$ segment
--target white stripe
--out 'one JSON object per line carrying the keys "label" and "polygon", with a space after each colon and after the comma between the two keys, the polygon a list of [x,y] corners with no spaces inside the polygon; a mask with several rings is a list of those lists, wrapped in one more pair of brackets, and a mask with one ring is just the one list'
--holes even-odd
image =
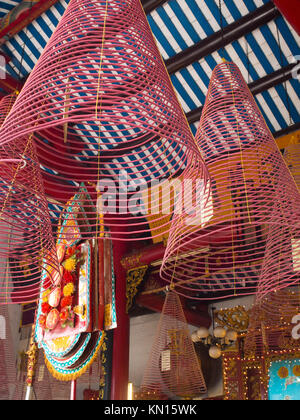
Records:
{"label": "white stripe", "polygon": [[201,26],[198,20],[193,13],[186,2],[186,0],[180,0],[182,5],[183,6],[181,6],[184,13],[189,21],[191,25],[202,40],[203,39],[207,37],[207,36],[205,32]]}
{"label": "white stripe", "polygon": [[212,28],[215,33],[221,29],[220,24],[220,19],[216,20],[216,19],[211,12],[209,8],[206,4],[206,1],[201,1],[201,5],[200,7],[203,14],[206,18],[208,22]]}
{"label": "white stripe", "polygon": [[188,46],[189,47],[193,45],[194,43],[185,29],[174,13],[169,4],[165,4],[163,7],[171,20],[176,28],[179,32]]}
{"label": "white stripe", "polygon": [[279,124],[275,118],[268,105],[261,94],[255,96],[256,99],[259,103],[264,111],[269,120],[273,126],[275,131],[278,131],[282,129],[282,128]]}
{"label": "white stripe", "polygon": [[181,72],[177,72],[176,75],[177,78],[180,82],[184,89],[187,93],[189,97],[193,100],[197,108],[198,107],[202,105],[200,101],[193,91],[187,83],[183,77],[180,73]]}
{"label": "white stripe", "polygon": [[168,29],[156,11],[153,11],[151,14],[153,18],[163,34],[169,42],[171,46],[172,46],[176,53],[180,52],[181,50],[180,46],[178,44],[175,39],[173,35]]}
{"label": "white stripe", "polygon": [[284,103],[281,98],[278,94],[275,88],[270,88],[268,91],[273,99],[274,102],[280,112],[286,123],[288,125],[290,124],[288,108],[286,101],[285,99]]}

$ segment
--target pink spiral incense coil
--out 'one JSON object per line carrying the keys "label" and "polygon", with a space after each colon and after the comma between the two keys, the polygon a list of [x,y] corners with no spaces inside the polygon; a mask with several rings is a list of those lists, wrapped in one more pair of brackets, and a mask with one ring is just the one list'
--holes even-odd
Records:
{"label": "pink spiral incense coil", "polygon": [[0,127],[1,127],[12,107],[15,101],[17,96],[16,93],[13,93],[13,94],[3,97],[0,102]]}
{"label": "pink spiral incense coil", "polygon": [[[162,278],[175,284],[177,292],[198,299],[204,299],[255,293],[258,284],[258,292],[261,299],[267,293],[297,283],[299,276],[300,262],[298,257],[300,232],[299,218],[300,214],[300,197],[295,183],[271,134],[238,68],[232,63],[226,62],[217,66],[213,72],[202,116],[196,137],[210,175],[210,194],[204,192],[197,180],[198,176],[192,165],[184,171],[182,178],[189,181],[184,184],[186,195],[184,205],[180,204],[182,210],[174,213],[169,239],[161,271]],[[202,205],[204,198],[207,205]]]}
{"label": "pink spiral incense coil", "polygon": [[[38,296],[40,287],[41,259],[48,254],[50,268],[56,272],[58,266],[50,219],[39,166],[33,142],[29,135],[28,140],[17,139],[5,144],[0,144],[0,304],[7,303],[23,303],[35,301]],[[5,120],[7,114],[10,110],[15,99],[15,95],[11,95],[0,102],[0,120]]]}
{"label": "pink spiral incense coil", "polygon": [[159,228],[151,230],[148,223],[149,208],[142,193],[138,197],[136,191],[146,190],[153,181],[172,178],[179,174],[187,163],[190,155],[199,152],[178,101],[139,0],[71,0],[70,4],[18,98],[13,110],[5,122],[1,134],[2,142],[7,144],[13,141],[25,142],[31,132],[36,146],[39,160],[41,164],[45,191],[48,196],[64,203],[76,193],[81,182],[85,184],[94,203],[105,215],[104,221],[98,219],[95,210],[86,215],[94,235],[103,224],[114,226],[116,234],[121,240],[142,239],[161,235],[161,229],[167,228],[166,216],[158,215],[150,219],[160,224]]}
{"label": "pink spiral incense coil", "polygon": [[165,301],[149,358],[143,378],[140,390],[140,398],[149,399],[164,399],[177,397],[186,398],[193,398],[205,393],[207,389],[201,368],[190,334],[179,297],[175,292],[171,291],[167,293]]}
{"label": "pink spiral incense coil", "polygon": [[290,353],[294,354],[300,352],[300,341],[293,333],[294,328],[298,334],[299,330],[297,326],[300,322],[300,292],[299,287],[284,288],[286,289],[270,293],[261,300],[257,300],[249,312],[249,327],[244,342],[244,353],[246,357],[262,356],[272,353],[279,354],[286,353]]}

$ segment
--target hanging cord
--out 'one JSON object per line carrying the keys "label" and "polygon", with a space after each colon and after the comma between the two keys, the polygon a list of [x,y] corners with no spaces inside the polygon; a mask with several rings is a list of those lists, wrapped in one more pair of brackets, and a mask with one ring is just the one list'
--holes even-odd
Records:
{"label": "hanging cord", "polygon": [[247,64],[247,74],[248,86],[250,83],[250,67],[249,50],[249,45],[246,37],[245,35],[246,48]]}
{"label": "hanging cord", "polygon": [[220,22],[219,22],[221,30],[222,40],[222,45],[221,49],[222,53],[220,54],[223,60],[224,58],[225,60],[225,53],[224,36],[224,20],[222,10],[222,0],[219,0],[219,12]]}
{"label": "hanging cord", "polygon": [[[280,36],[278,24],[276,19],[275,21],[276,29],[278,46],[279,50],[280,58],[280,63],[282,69],[284,66],[284,55],[282,49]],[[290,102],[288,92],[287,81],[285,81],[283,85],[284,85],[285,94],[286,98],[286,106],[288,111],[289,117],[289,125],[292,125],[293,123],[292,117],[291,114]]]}
{"label": "hanging cord", "polygon": [[[106,0],[105,7],[105,13],[104,18],[102,35],[100,56],[100,60],[98,74],[97,94],[95,107],[95,111],[96,123],[98,119],[98,104],[99,106],[99,122],[98,139],[97,162],[97,181],[96,190],[97,194],[96,203],[96,207],[98,204],[98,193],[97,188],[99,183],[100,177],[100,169],[101,147],[101,112],[103,97],[103,87],[100,95],[101,82],[104,76],[103,71],[104,49],[105,40],[107,27],[108,9],[108,0]],[[96,209],[96,241],[98,240],[99,236],[102,237],[104,236],[104,218],[101,209]],[[102,200],[101,202],[101,208],[102,206]]]}

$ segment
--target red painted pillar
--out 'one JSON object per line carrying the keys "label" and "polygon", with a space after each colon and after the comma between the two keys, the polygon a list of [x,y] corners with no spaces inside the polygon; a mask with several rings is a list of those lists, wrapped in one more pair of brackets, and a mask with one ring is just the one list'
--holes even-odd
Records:
{"label": "red painted pillar", "polygon": [[129,317],[126,311],[126,273],[120,262],[122,257],[125,255],[128,244],[114,239],[113,238],[113,228],[111,228],[113,244],[114,268],[116,283],[116,300],[117,322],[117,327],[114,331],[113,342],[112,372],[111,379],[111,400],[127,400],[129,368]]}
{"label": "red painted pillar", "polygon": [[282,14],[287,20],[299,35],[300,35],[300,17],[299,13],[300,5],[300,0],[273,0],[273,1]]}

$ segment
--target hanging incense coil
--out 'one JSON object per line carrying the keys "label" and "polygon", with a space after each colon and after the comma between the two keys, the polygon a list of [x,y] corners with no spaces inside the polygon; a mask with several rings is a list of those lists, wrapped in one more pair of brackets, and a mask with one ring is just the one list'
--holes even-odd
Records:
{"label": "hanging incense coil", "polygon": [[[26,139],[16,139],[4,144],[0,141],[0,283],[0,304],[7,303],[24,303],[37,300],[39,292],[41,279],[41,265],[43,257],[47,255],[49,260],[49,268],[53,274],[57,271],[57,259],[52,232],[52,228],[48,210],[48,205],[45,194],[35,147],[31,135]],[[4,122],[16,99],[17,95],[13,94],[2,99],[0,103],[0,125]]]}
{"label": "hanging incense coil", "polygon": [[166,396],[170,397],[193,398],[206,392],[206,386],[197,355],[191,339],[190,334],[179,297],[175,292],[169,291],[166,297],[149,358],[145,371],[140,389],[140,398],[149,399],[166,399]]}
{"label": "hanging incense coil", "polygon": [[[152,214],[147,203],[148,189],[152,182],[170,179],[180,174],[193,154],[197,154],[201,162],[201,157],[173,88],[139,0],[71,0],[65,13],[34,69],[28,79],[2,129],[1,137],[2,143],[23,142],[31,135],[36,147],[39,160],[42,166],[42,174],[46,195],[65,204],[77,191],[80,184],[84,182],[95,208],[85,215],[93,235],[100,230],[100,225],[114,226],[115,236],[121,240],[139,240],[161,236],[161,229],[168,230],[170,215]],[[103,220],[98,219],[96,207],[105,215]],[[148,216],[158,224],[151,229]]]}
{"label": "hanging incense coil", "polygon": [[210,193],[204,191],[196,170],[192,165],[183,172],[182,178],[188,181],[184,184],[185,200],[182,210],[174,213],[168,243],[161,270],[161,277],[168,282],[173,281],[178,293],[198,299],[213,299],[226,296],[245,295],[256,293],[257,287],[260,298],[271,292],[297,283],[299,278],[300,262],[299,256],[300,246],[300,197],[297,187],[271,134],[237,66],[229,62],[224,62],[216,67],[213,72],[196,139],[210,175]]}
{"label": "hanging incense coil", "polygon": [[271,292],[261,300],[257,300],[249,312],[249,324],[246,336],[244,340],[244,353],[246,357],[253,357],[266,355],[271,353],[278,354],[296,353],[300,352],[300,340],[293,337],[293,329],[298,327],[294,322],[296,317],[300,318],[300,292],[299,287],[291,287],[277,291]]}
{"label": "hanging incense coil", "polygon": [[7,95],[1,99],[0,104],[0,127],[1,127],[11,109],[17,97],[17,95],[16,93],[12,93],[14,94]]}

